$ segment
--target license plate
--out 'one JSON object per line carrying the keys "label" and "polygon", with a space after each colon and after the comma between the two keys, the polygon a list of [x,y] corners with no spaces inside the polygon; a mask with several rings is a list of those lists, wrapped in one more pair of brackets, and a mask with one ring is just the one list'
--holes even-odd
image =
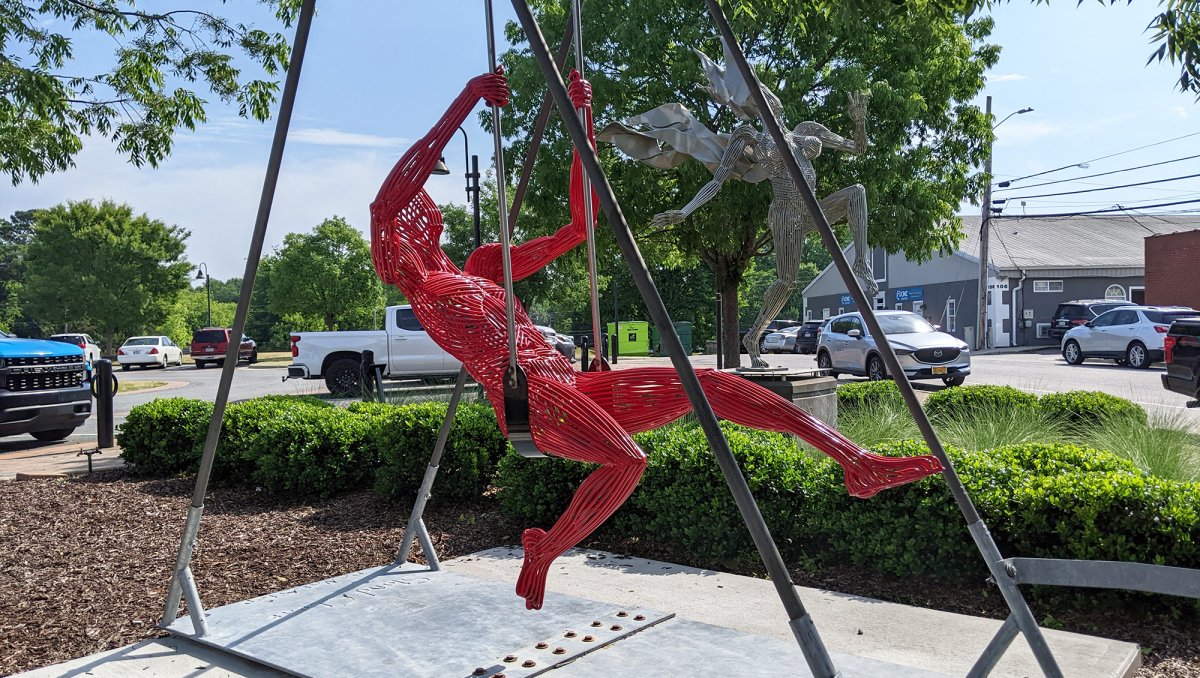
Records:
{"label": "license plate", "polygon": [[802,335],[806,338],[809,338],[813,336],[812,333],[809,333],[807,332]]}
{"label": "license plate", "polygon": [[932,367],[932,374],[937,375],[943,375],[947,373],[947,367]]}
{"label": "license plate", "polygon": [[210,353],[214,352],[214,347],[206,347],[205,350],[205,352]]}

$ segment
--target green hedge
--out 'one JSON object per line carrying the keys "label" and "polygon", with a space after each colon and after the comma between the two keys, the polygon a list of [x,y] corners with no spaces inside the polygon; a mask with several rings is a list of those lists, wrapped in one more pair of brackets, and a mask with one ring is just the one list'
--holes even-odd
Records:
{"label": "green hedge", "polygon": [[132,408],[119,430],[117,437],[122,457],[134,472],[144,475],[169,476],[184,472],[195,472],[198,468],[204,441],[214,407],[213,403],[183,398],[160,398]]}
{"label": "green hedge", "polygon": [[1093,427],[1112,419],[1129,419],[1145,425],[1148,421],[1145,410],[1131,401],[1098,391],[1071,391],[1044,395],[1039,401],[1039,407],[1047,414],[1074,426]]}
{"label": "green hedge", "polygon": [[925,402],[925,410],[932,419],[944,419],[964,416],[970,413],[1001,409],[1027,408],[1032,409],[1038,405],[1038,397],[1010,386],[986,385],[970,385],[944,389],[931,394]]}
{"label": "green hedge", "polygon": [[904,402],[899,390],[894,381],[887,380],[869,381],[852,382],[839,385],[836,390],[838,399],[839,409],[847,411],[882,404],[904,407]]}

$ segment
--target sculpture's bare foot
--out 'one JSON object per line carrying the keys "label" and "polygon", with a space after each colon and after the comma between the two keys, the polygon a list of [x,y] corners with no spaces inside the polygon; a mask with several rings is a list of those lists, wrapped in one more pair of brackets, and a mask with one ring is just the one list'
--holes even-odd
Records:
{"label": "sculpture's bare foot", "polygon": [[743,339],[742,343],[750,357],[751,363],[751,368],[766,368],[770,366],[761,356],[757,339],[753,332],[748,332]]}
{"label": "sculpture's bare foot", "polygon": [[860,282],[862,288],[866,295],[872,298],[876,296],[879,290],[878,285],[874,279],[874,275],[867,261],[863,259],[858,259],[853,266],[853,271]]}
{"label": "sculpture's bare foot", "polygon": [[751,355],[751,368],[767,368],[771,365],[765,361],[761,356],[755,355]]}

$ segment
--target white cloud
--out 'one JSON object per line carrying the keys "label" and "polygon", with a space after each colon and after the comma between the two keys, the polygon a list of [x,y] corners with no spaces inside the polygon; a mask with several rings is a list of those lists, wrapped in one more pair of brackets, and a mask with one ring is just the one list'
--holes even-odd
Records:
{"label": "white cloud", "polygon": [[291,130],[288,136],[289,140],[299,143],[327,146],[339,146],[380,148],[404,146],[412,143],[412,140],[399,137],[389,137],[349,132],[328,128],[300,128]]}
{"label": "white cloud", "polygon": [[986,80],[990,83],[1013,82],[1026,80],[1027,76],[1020,74],[1005,74],[1003,75],[987,76]]}
{"label": "white cloud", "polygon": [[1184,119],[1189,117],[1189,113],[1184,107],[1180,106],[1172,106],[1167,108],[1168,113],[1174,117]]}

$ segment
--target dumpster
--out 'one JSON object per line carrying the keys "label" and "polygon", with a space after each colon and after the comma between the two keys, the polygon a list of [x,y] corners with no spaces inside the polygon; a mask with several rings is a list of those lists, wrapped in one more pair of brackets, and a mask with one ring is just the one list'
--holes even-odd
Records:
{"label": "dumpster", "polygon": [[[692,323],[689,321],[675,321],[673,325],[686,353],[690,355],[693,351],[693,346]],[[661,335],[658,331],[656,326],[651,325],[650,330],[650,342],[652,355],[661,356],[668,355],[663,347]]]}
{"label": "dumpster", "polygon": [[[650,323],[646,321],[621,321],[619,325],[619,342],[614,353],[619,356],[645,356],[650,354]],[[613,322],[607,325],[609,337],[616,338],[617,328]],[[610,346],[610,355],[614,354],[613,346]]]}

